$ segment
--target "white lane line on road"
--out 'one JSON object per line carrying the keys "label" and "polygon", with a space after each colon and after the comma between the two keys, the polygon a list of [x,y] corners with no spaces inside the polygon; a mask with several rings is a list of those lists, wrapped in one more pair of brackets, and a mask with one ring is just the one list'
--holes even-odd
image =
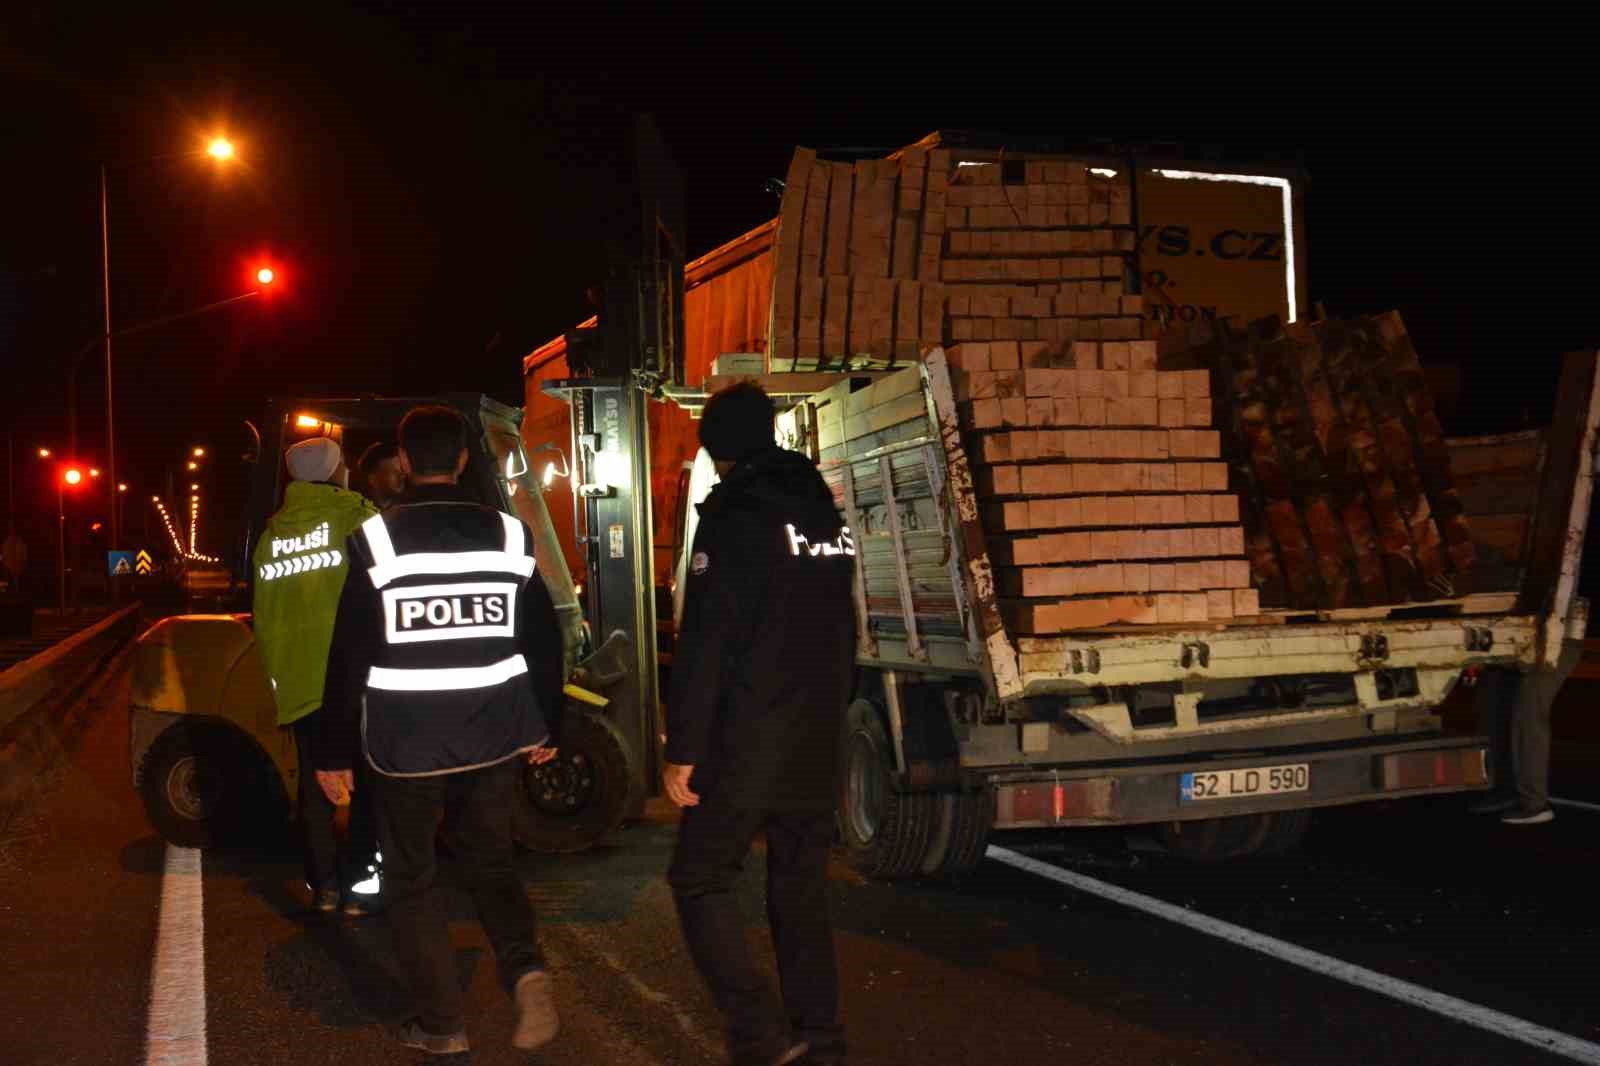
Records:
{"label": "white lane line on road", "polygon": [[145,1066],[206,1066],[207,1057],[203,914],[201,851],[168,845],[166,850],[155,953],[152,970],[152,989],[147,1026]]}
{"label": "white lane line on road", "polygon": [[1553,805],[1583,810],[1600,814],[1600,804],[1550,797],[1549,802]]}
{"label": "white lane line on road", "polygon": [[1360,988],[1377,993],[1578,1062],[1600,1066],[1600,1045],[1488,1008],[1438,992],[1196,912],[999,847],[989,845],[986,855],[994,860],[1112,902],[1136,909]]}

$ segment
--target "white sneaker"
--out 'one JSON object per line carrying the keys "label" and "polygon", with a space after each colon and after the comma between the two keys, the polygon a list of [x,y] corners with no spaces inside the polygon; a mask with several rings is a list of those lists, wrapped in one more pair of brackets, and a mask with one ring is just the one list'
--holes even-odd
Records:
{"label": "white sneaker", "polygon": [[1527,826],[1545,824],[1553,821],[1555,816],[1552,808],[1548,806],[1538,811],[1534,812],[1521,811],[1503,816],[1500,820],[1502,824],[1516,826]]}

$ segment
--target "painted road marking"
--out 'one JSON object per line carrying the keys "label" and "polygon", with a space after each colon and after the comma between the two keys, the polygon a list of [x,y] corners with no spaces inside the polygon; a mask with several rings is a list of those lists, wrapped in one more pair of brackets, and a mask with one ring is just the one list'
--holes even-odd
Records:
{"label": "painted road marking", "polygon": [[1600,1045],[1482,1006],[1438,992],[1196,912],[999,847],[989,845],[986,855],[994,860],[1112,902],[1136,909],[1360,988],[1365,989],[1582,1063],[1600,1065]]}
{"label": "painted road marking", "polygon": [[1549,802],[1553,805],[1583,810],[1600,814],[1600,804],[1550,797]]}
{"label": "painted road marking", "polygon": [[205,1066],[207,1059],[201,851],[170,845],[166,847],[155,955],[152,970],[152,991],[147,1024],[146,1066]]}

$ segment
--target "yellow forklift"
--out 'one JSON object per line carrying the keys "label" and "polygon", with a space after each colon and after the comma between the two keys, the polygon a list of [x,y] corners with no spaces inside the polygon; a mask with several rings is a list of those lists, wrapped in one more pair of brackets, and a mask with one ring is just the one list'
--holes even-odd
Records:
{"label": "yellow forklift", "polygon": [[233,612],[166,617],[140,636],[133,651],[129,711],[133,779],[154,828],[169,842],[197,848],[244,842],[292,816],[299,772],[291,729],[278,727],[271,692],[256,650],[249,609],[254,541],[281,500],[287,477],[282,457],[286,448],[307,437],[329,436],[353,456],[378,439],[391,440],[404,413],[421,402],[451,405],[469,422],[469,460],[461,482],[478,501],[519,516],[533,532],[539,574],[557,607],[570,679],[560,755],[550,763],[526,769],[516,822],[519,841],[539,851],[570,851],[587,847],[615,828],[643,802],[645,739],[654,734],[655,711],[646,716],[627,681],[634,655],[624,634],[596,643],[580,609],[572,576],[558,544],[520,435],[521,410],[475,393],[418,398],[274,399],[259,430],[253,424],[247,519],[236,567],[242,590]]}

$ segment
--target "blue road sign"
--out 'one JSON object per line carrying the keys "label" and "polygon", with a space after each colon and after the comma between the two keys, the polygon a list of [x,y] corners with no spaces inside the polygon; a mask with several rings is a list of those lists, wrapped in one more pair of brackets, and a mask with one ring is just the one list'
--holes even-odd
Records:
{"label": "blue road sign", "polygon": [[114,576],[135,574],[135,557],[133,551],[108,551],[108,574]]}

